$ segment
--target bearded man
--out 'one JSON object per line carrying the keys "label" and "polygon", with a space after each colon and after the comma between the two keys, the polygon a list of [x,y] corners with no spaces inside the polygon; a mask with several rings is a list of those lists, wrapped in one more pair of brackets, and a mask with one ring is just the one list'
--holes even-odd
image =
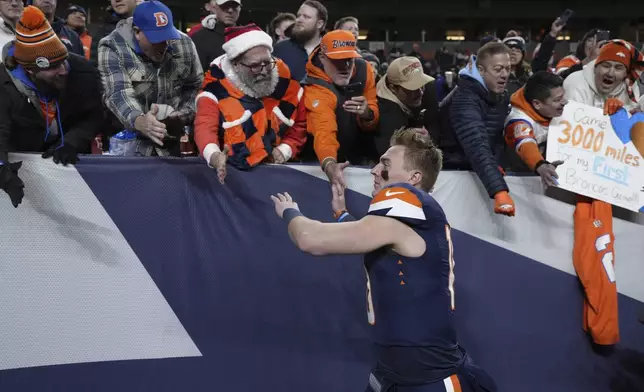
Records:
{"label": "bearded man", "polygon": [[288,66],[295,80],[302,81],[306,74],[306,65],[310,55],[320,42],[328,20],[328,12],[325,6],[318,1],[312,0],[306,0],[302,4],[297,13],[296,20],[291,34],[291,38],[280,42],[275,45],[274,52],[275,57],[282,59]]}
{"label": "bearded man", "polygon": [[247,170],[268,159],[276,163],[284,163],[297,155],[306,141],[306,111],[302,98],[303,90],[298,81],[292,78],[288,65],[272,56],[272,38],[255,25],[251,25],[227,28],[225,34],[224,55],[214,60],[206,74],[202,91],[198,94],[195,124],[195,141],[201,154],[209,166],[216,169],[219,181],[223,184],[226,176],[226,162],[241,170]]}
{"label": "bearded man", "polygon": [[24,184],[18,176],[19,162],[9,162],[9,152],[43,152],[42,157],[64,165],[77,163],[79,153],[89,152],[90,142],[102,125],[103,119],[99,76],[95,67],[83,57],[70,53],[55,33],[42,11],[33,6],[27,6],[16,26],[16,40],[6,47],[6,55],[0,68],[0,152],[0,188],[8,194],[15,208],[22,201]]}

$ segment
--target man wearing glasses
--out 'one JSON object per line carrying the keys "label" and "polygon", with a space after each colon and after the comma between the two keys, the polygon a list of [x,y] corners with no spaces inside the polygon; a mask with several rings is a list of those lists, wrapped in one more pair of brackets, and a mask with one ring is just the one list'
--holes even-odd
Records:
{"label": "man wearing glasses", "polygon": [[223,48],[226,54],[214,60],[205,76],[204,88],[197,97],[197,111],[195,121],[195,141],[200,152],[210,167],[216,169],[219,181],[224,184],[227,163],[245,171],[268,159],[275,163],[284,163],[298,154],[306,140],[306,126],[305,109],[301,101],[303,90],[298,81],[292,78],[290,70],[284,62],[272,56],[272,38],[255,25],[227,28]]}
{"label": "man wearing glasses", "polygon": [[104,100],[107,107],[121,123],[122,129],[136,131],[138,153],[144,156],[180,156],[180,139],[185,136],[184,127],[192,125],[195,111],[195,98],[203,82],[203,71],[193,42],[187,35],[180,32],[173,26],[173,17],[169,8],[158,0],[144,1],[135,8],[133,17],[121,22],[111,34],[101,40],[99,44],[98,65],[104,89]]}

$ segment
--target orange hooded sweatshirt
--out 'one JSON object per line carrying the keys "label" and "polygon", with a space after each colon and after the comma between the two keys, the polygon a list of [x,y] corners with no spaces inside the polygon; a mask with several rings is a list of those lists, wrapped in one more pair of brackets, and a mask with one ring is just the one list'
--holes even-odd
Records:
{"label": "orange hooded sweatshirt", "polygon": [[[339,142],[337,137],[338,127],[336,119],[337,97],[330,89],[317,85],[305,85],[304,97],[307,114],[307,130],[314,138],[314,150],[321,164],[326,158],[338,159]],[[372,71],[368,69],[363,93],[373,114],[372,120],[366,121],[357,116],[357,124],[361,131],[375,131],[379,121],[379,110],[377,102],[375,78]],[[332,79],[327,75],[320,64],[318,56],[319,47],[312,52],[306,67],[307,75],[332,83]],[[354,75],[349,83],[353,83],[356,71],[354,66]]]}

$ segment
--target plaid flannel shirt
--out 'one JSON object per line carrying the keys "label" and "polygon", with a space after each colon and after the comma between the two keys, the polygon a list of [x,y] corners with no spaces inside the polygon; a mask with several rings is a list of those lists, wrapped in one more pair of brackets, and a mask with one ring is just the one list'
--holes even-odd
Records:
{"label": "plaid flannel shirt", "polygon": [[[134,123],[137,117],[148,112],[153,103],[168,105],[181,113],[190,123],[194,120],[196,96],[203,83],[204,75],[195,46],[190,38],[182,32],[179,40],[171,42],[161,64],[154,63],[142,53],[134,37],[132,17],[119,22],[115,30],[98,43],[98,65],[104,90],[103,99],[107,108],[116,116],[126,129],[134,129]],[[168,155],[168,151],[153,143],[149,139],[139,136],[139,152],[146,156],[152,155],[155,149],[158,155]]]}

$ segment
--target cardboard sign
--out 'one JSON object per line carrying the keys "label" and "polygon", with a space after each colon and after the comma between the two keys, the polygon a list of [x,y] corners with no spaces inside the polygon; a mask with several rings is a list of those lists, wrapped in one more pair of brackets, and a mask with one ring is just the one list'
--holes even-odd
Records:
{"label": "cardboard sign", "polygon": [[644,212],[644,160],[630,139],[630,128],[639,120],[641,115],[632,118],[624,109],[612,116],[605,116],[602,109],[570,101],[565,108],[563,115],[552,120],[549,129],[546,159],[551,162],[562,159],[565,163],[556,168],[559,178],[559,187],[581,195],[604,201],[629,210]]}

